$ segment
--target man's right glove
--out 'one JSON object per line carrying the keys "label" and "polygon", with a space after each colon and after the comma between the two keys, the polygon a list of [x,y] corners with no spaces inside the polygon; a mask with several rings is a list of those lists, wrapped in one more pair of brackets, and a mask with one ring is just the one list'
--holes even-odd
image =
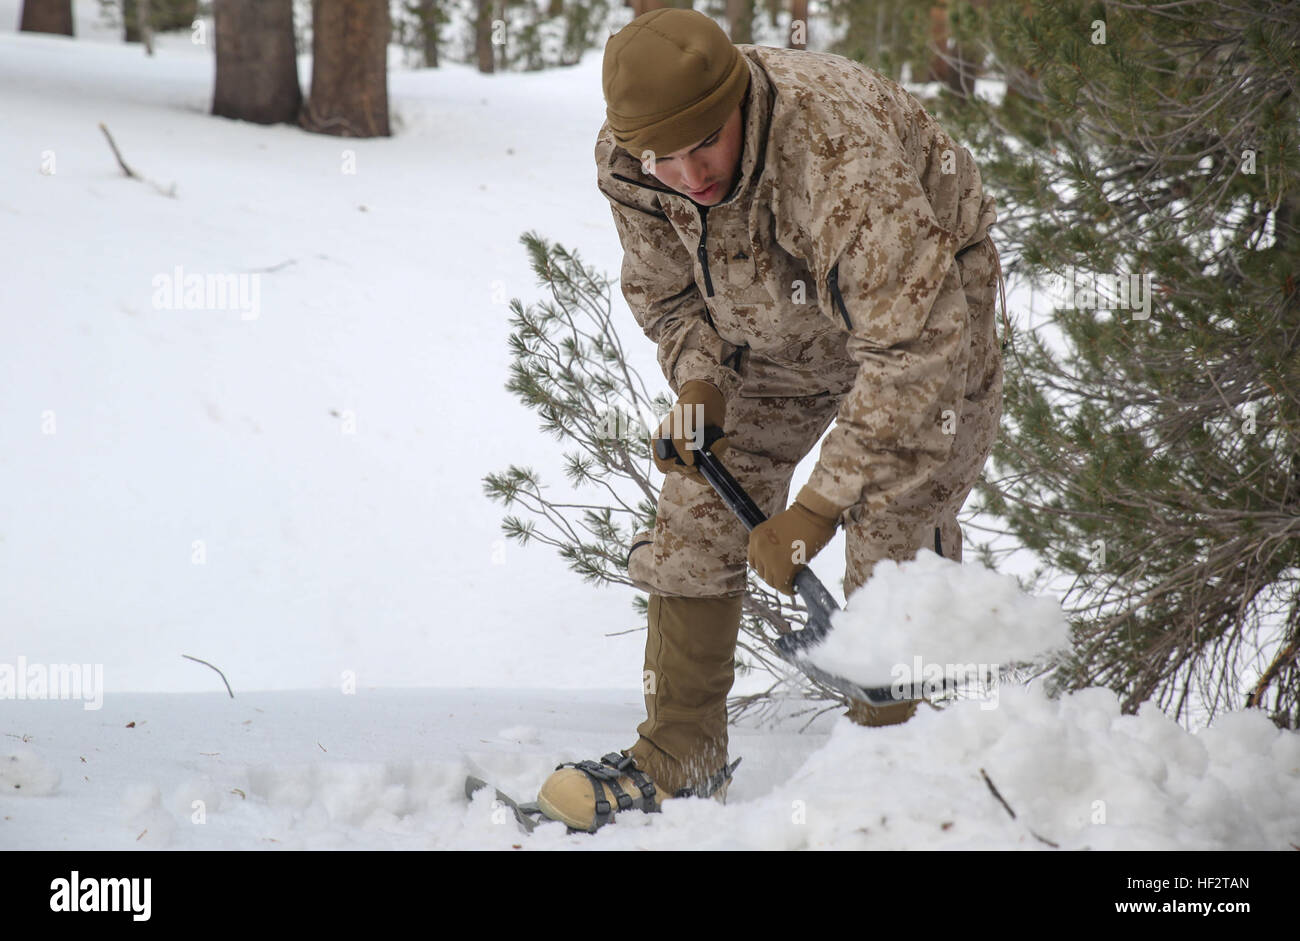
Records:
{"label": "man's right glove", "polygon": [[[683,473],[703,482],[703,478],[695,464],[695,452],[704,443],[708,429],[716,429],[716,433],[722,433],[725,414],[725,403],[721,391],[708,381],[690,380],[683,384],[673,410],[661,424],[650,441],[651,451],[656,466],[662,473]],[[655,451],[654,442],[658,438],[671,439],[675,456],[665,461]],[[719,437],[709,448],[710,452],[721,461],[730,444],[728,437]]]}

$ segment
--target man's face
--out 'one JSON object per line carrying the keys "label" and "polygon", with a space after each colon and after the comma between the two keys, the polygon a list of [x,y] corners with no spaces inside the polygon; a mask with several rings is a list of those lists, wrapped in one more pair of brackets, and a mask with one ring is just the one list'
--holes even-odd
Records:
{"label": "man's face", "polygon": [[668,155],[656,155],[652,174],[665,184],[702,205],[715,205],[728,195],[739,171],[743,137],[742,108],[739,104],[722,127],[699,142]]}

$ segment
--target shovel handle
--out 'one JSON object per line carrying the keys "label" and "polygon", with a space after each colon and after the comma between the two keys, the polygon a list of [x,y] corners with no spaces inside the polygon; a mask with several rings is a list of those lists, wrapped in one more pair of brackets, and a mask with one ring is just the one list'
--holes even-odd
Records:
{"label": "shovel handle", "polygon": [[[831,617],[840,607],[809,566],[804,565],[794,576],[794,588],[808,610],[807,624],[803,630],[782,635],[774,642],[783,652],[790,655],[821,640],[829,630]],[[695,452],[696,464],[701,474],[750,532],[768,518],[709,448],[723,432],[712,425],[705,428],[704,446]],[[657,456],[666,461],[676,457],[671,439],[655,438],[654,445]]]}

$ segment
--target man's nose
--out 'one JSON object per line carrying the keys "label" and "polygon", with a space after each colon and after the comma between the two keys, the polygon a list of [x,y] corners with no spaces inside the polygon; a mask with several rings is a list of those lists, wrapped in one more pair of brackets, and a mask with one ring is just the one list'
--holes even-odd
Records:
{"label": "man's nose", "polygon": [[690,160],[683,160],[682,167],[682,182],[685,187],[693,191],[698,191],[707,176],[703,163]]}

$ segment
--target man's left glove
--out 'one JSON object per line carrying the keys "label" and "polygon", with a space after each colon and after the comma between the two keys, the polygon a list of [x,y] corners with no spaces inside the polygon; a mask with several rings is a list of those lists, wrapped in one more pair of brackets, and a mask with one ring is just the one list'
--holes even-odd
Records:
{"label": "man's left glove", "polygon": [[834,536],[842,510],[805,486],[789,508],[771,517],[750,532],[748,547],[748,561],[762,579],[778,591],[794,595],[794,577]]}

